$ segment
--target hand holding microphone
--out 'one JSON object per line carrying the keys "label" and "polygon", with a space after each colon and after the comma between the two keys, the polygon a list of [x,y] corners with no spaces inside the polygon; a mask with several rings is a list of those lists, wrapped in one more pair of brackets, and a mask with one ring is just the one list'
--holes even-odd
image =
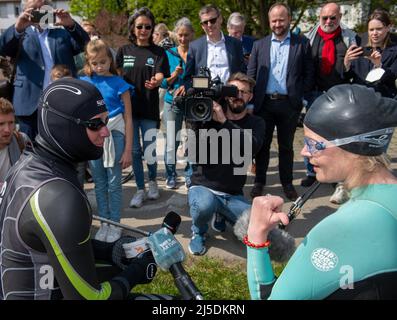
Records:
{"label": "hand holding microphone", "polygon": [[[269,248],[269,252],[270,258],[274,261],[283,263],[289,260],[295,250],[295,240],[290,234],[283,230],[276,228],[269,231],[267,238],[271,243]],[[248,227],[250,222],[250,218],[252,209],[246,209],[242,214],[236,222],[234,226],[234,233],[239,240],[243,240],[243,238],[248,232]]]}
{"label": "hand holding microphone", "polygon": [[174,278],[175,284],[179,290],[184,300],[203,300],[203,297],[188,274],[183,268],[182,263],[185,258],[185,253],[180,243],[176,239],[173,234],[175,233],[181,221],[180,216],[174,212],[169,212],[165,218],[161,229],[157,231],[149,237],[148,236],[147,242],[153,253],[155,261],[159,265],[161,269],[170,271]]}
{"label": "hand holding microphone", "polygon": [[[152,253],[149,248],[144,251],[139,253],[135,256],[131,258],[127,258],[124,252],[124,255],[114,253],[118,250],[125,250],[122,248],[116,249],[122,247],[122,244],[117,245],[116,241],[113,251],[113,261],[124,271],[119,275],[128,280],[129,284],[131,288],[137,284],[145,284],[150,283],[153,279],[157,271],[157,267]],[[116,257],[120,257],[118,261]]]}
{"label": "hand holding microphone", "polygon": [[247,232],[250,241],[257,243],[262,243],[266,241],[269,232],[276,227],[281,222],[286,226],[289,222],[288,215],[281,211],[284,202],[281,197],[268,195],[263,197],[256,197],[253,202],[251,210],[251,216]]}

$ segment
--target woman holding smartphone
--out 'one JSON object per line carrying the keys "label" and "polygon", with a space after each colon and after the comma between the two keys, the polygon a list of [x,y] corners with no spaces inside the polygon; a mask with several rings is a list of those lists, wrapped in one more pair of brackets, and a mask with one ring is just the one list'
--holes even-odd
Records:
{"label": "woman holding smartphone", "polygon": [[[388,12],[378,9],[373,12],[369,18],[368,23],[368,43],[365,48],[352,45],[347,51],[344,60],[345,72],[344,76],[348,78],[353,78],[353,83],[363,84],[372,87],[386,97],[392,97],[396,96],[397,92],[395,81],[397,77],[397,44],[392,42],[390,33],[391,21]],[[377,68],[382,68],[385,72],[377,82],[370,82],[366,81],[366,77],[371,70]]]}

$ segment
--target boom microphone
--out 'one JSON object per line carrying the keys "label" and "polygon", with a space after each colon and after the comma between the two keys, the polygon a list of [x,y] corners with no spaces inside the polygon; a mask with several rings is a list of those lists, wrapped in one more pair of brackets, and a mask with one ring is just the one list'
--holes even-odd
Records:
{"label": "boom microphone", "polygon": [[188,274],[183,267],[181,262],[183,262],[185,258],[185,253],[180,243],[176,239],[173,234],[177,231],[181,221],[181,217],[174,212],[169,212],[166,216],[162,225],[162,228],[151,235],[147,241],[153,253],[154,259],[161,269],[165,270],[169,270],[174,278],[175,285],[179,290],[184,300],[203,300],[203,297]]}
{"label": "boom microphone", "polygon": [[[295,250],[295,240],[287,231],[276,228],[269,232],[268,239],[271,243],[269,247],[269,254],[271,259],[277,262],[281,262],[282,263],[288,261],[294,252]],[[246,209],[242,214],[236,222],[234,226],[234,233],[239,240],[242,240],[247,233],[251,211],[250,209]]]}

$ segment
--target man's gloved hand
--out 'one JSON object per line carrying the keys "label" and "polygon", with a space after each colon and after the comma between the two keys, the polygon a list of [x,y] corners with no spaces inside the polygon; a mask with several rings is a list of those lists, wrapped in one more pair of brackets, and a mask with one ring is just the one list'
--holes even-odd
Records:
{"label": "man's gloved hand", "polygon": [[130,260],[130,265],[125,269],[123,273],[125,273],[130,280],[132,285],[141,284],[145,284],[150,283],[153,279],[157,271],[157,267],[152,253],[149,249],[136,257]]}
{"label": "man's gloved hand", "polygon": [[137,239],[135,237],[125,236],[120,238],[120,239],[113,243],[112,250],[112,262],[116,265],[123,270],[124,270],[128,267],[130,263],[130,259],[127,258],[125,252],[125,248],[124,250],[123,245],[130,243],[134,243]]}

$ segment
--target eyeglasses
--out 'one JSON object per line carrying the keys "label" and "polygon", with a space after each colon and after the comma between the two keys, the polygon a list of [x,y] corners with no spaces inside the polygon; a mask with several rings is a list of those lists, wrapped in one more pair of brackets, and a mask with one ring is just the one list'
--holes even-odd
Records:
{"label": "eyeglasses", "polygon": [[104,121],[102,118],[96,118],[88,120],[82,120],[81,119],[80,124],[91,130],[95,131],[99,131],[99,130],[107,125],[109,120],[109,117],[106,117]]}
{"label": "eyeglasses", "polygon": [[366,133],[345,138],[337,139],[331,141],[325,142],[321,142],[304,136],[304,144],[308,151],[312,156],[318,152],[326,149],[327,148],[335,147],[349,144],[355,142],[362,142],[367,143],[370,148],[381,148],[386,146],[389,141],[392,134],[393,134],[394,128],[386,128]]}
{"label": "eyeglasses", "polygon": [[243,95],[247,95],[251,94],[251,91],[239,90],[238,89],[239,94]]}
{"label": "eyeglasses", "polygon": [[208,20],[202,21],[199,23],[202,25],[208,25],[210,22],[212,26],[214,24],[216,23],[218,18],[220,17],[218,16],[216,17]]}
{"label": "eyeglasses", "polygon": [[75,124],[81,125],[93,131],[99,131],[99,130],[107,125],[109,120],[109,116],[104,120],[101,118],[97,118],[86,120],[80,120],[82,119],[72,117],[49,106],[48,102],[46,102],[43,106],[45,109],[63,118],[71,121],[77,123]]}
{"label": "eyeglasses", "polygon": [[152,28],[152,26],[150,25],[136,25],[135,27],[139,30],[143,29],[144,28],[146,30],[151,30]]}
{"label": "eyeglasses", "polygon": [[320,18],[324,21],[327,21],[329,18],[332,22],[333,21],[337,19],[337,16],[323,16]]}

